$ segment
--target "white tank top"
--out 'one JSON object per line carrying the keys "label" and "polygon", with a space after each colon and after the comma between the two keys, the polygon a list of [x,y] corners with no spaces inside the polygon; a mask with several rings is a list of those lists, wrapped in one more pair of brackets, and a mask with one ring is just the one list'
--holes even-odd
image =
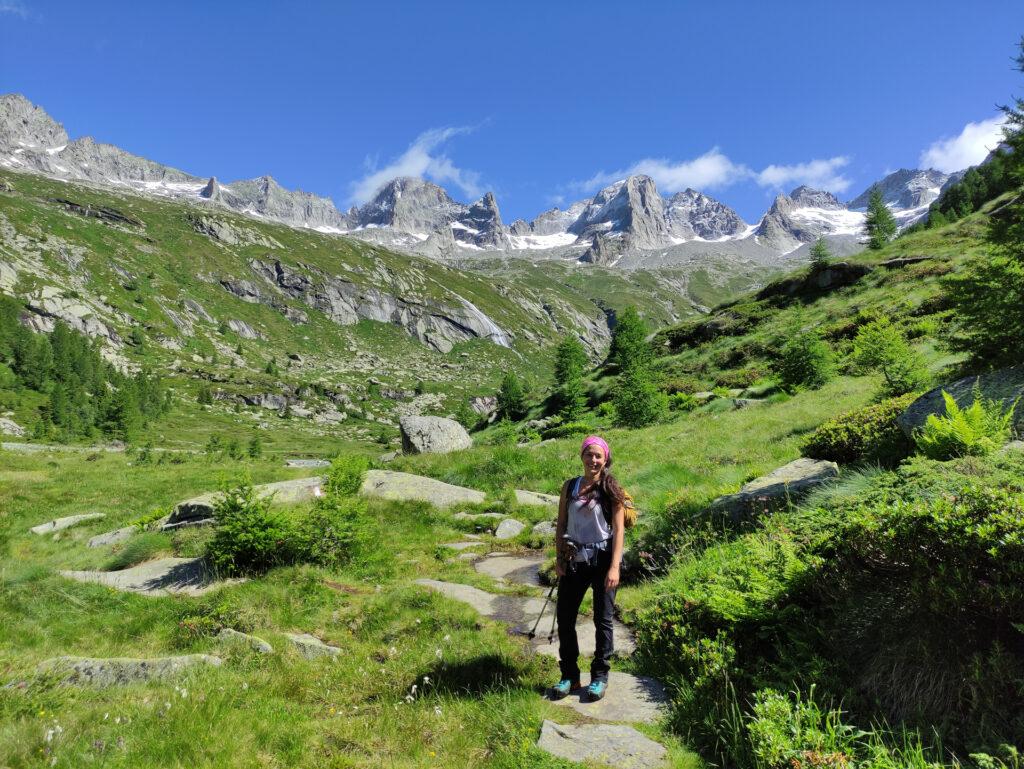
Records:
{"label": "white tank top", "polygon": [[584,545],[598,544],[612,537],[612,530],[606,518],[600,499],[600,494],[596,487],[582,498],[576,498],[582,482],[582,477],[578,477],[571,488],[570,495],[567,507],[567,533],[572,540]]}

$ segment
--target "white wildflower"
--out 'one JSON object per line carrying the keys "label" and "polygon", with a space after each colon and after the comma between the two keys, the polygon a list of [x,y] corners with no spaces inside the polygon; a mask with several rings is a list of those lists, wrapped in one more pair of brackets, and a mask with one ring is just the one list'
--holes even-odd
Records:
{"label": "white wildflower", "polygon": [[435,715],[440,716],[442,715],[442,711],[440,707],[435,705],[434,710]]}
{"label": "white wildflower", "polygon": [[439,659],[441,659],[443,655],[442,650],[438,647],[435,651],[435,656]]}
{"label": "white wildflower", "polygon": [[423,684],[427,686],[430,682],[430,677],[424,674],[423,679]]}
{"label": "white wildflower", "polygon": [[415,696],[417,690],[417,686],[418,685],[414,684],[411,687],[410,694],[414,696]]}

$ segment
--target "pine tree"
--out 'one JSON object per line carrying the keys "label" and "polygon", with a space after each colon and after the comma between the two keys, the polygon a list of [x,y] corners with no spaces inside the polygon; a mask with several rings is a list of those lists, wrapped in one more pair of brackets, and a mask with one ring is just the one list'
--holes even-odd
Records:
{"label": "pine tree", "polygon": [[647,329],[635,306],[629,306],[617,315],[608,357],[609,362],[616,364],[622,369],[627,368],[635,363],[645,365],[653,359],[653,351],[646,340]]}
{"label": "pine tree", "polygon": [[586,396],[583,385],[583,375],[588,360],[584,349],[577,337],[565,336],[556,349],[555,372],[555,406],[565,421],[574,421],[580,418],[586,405]]}
{"label": "pine tree", "polygon": [[257,434],[252,436],[252,437],[248,444],[247,450],[248,456],[252,459],[258,459],[262,457],[263,450],[262,443],[260,436]]}
{"label": "pine tree", "polygon": [[819,237],[810,250],[811,264],[812,270],[819,271],[826,269],[831,263],[832,255],[823,237]]}
{"label": "pine tree", "polygon": [[614,395],[615,412],[619,423],[627,427],[636,428],[647,426],[661,419],[667,411],[668,405],[667,396],[654,385],[648,367],[641,365],[631,365],[621,376]]}
{"label": "pine tree", "polygon": [[522,384],[514,372],[510,371],[503,378],[497,398],[497,410],[500,418],[516,421],[522,418],[526,414],[525,395]]}
{"label": "pine tree", "polygon": [[884,202],[881,189],[877,185],[870,190],[865,227],[868,237],[869,247],[873,249],[880,249],[895,237],[897,230],[897,224],[892,213]]}

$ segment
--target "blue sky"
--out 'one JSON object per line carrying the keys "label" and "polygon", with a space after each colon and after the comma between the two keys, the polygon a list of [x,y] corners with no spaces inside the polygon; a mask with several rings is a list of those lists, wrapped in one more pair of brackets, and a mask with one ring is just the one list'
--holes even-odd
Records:
{"label": "blue sky", "polygon": [[169,165],[227,181],[270,173],[284,185],[332,197],[341,208],[365,198],[377,182],[400,171],[436,179],[461,201],[493,189],[507,222],[591,194],[601,185],[631,170],[651,173],[664,194],[692,185],[730,204],[748,221],[755,221],[777,192],[804,182],[830,189],[846,200],[892,169],[930,164],[953,166],[975,156],[994,134],[997,105],[1024,91],[1024,76],[1011,68],[1024,27],[1024,4],[1020,0],[899,2],[575,2],[392,2],[388,3],[76,2],[0,0],[0,92],[22,92],[64,124],[72,138],[87,134]]}

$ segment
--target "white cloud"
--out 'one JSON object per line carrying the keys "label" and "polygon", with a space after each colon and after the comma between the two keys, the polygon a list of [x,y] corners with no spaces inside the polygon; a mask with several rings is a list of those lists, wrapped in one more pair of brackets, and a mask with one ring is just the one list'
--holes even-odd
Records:
{"label": "white cloud", "polygon": [[17,16],[23,19],[28,19],[29,15],[28,9],[21,3],[14,0],[0,0],[0,14],[9,14]]}
{"label": "white cloud", "polygon": [[839,156],[827,159],[817,159],[802,163],[787,165],[769,165],[756,175],[756,182],[763,187],[789,189],[802,185],[837,193],[845,192],[851,186],[851,180],[841,174],[839,170],[849,164],[849,157]]}
{"label": "white cloud", "polygon": [[387,182],[399,176],[427,177],[439,184],[451,184],[459,188],[466,197],[476,200],[482,193],[479,173],[457,167],[448,156],[434,152],[452,137],[472,131],[470,127],[451,127],[426,131],[419,135],[404,153],[382,168],[376,168],[376,161],[367,159],[369,173],[351,184],[350,202],[359,205],[365,203]]}
{"label": "white cloud", "polygon": [[935,141],[921,153],[919,164],[920,168],[932,168],[947,173],[958,171],[980,163],[1003,139],[1002,127],[1005,122],[1005,117],[1001,115],[976,123],[969,121],[958,136],[945,138]]}
{"label": "white cloud", "polygon": [[599,172],[586,181],[572,184],[576,189],[589,190],[600,188],[631,175],[641,174],[651,176],[661,193],[671,194],[690,187],[700,190],[726,187],[749,177],[752,173],[746,166],[732,162],[717,146],[702,155],[691,160],[676,162],[667,159],[645,158],[624,169],[611,173]]}

